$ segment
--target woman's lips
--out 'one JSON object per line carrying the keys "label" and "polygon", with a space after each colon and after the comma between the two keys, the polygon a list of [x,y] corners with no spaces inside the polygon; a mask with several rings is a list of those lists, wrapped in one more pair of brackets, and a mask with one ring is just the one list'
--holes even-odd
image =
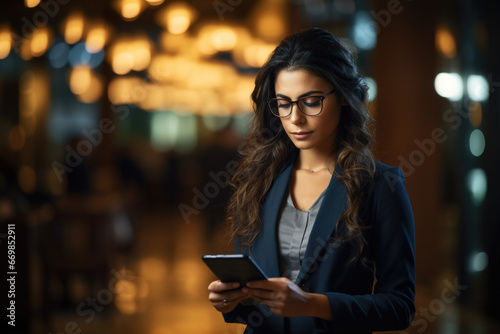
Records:
{"label": "woman's lips", "polygon": [[303,140],[309,137],[313,132],[304,132],[300,131],[302,132],[291,132],[291,133],[295,138],[299,140]]}

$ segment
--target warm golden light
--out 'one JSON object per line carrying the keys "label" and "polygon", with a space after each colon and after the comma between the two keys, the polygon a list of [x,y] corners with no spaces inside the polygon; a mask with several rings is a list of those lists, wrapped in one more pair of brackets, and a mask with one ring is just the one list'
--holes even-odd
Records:
{"label": "warm golden light", "polygon": [[126,301],[116,300],[116,306],[119,311],[124,314],[133,314],[137,312],[137,305],[135,301]]}
{"label": "warm golden light", "polygon": [[152,334],[171,334],[175,333],[173,329],[171,327],[167,326],[163,326],[161,327],[155,327],[151,333]]}
{"label": "warm golden light", "polygon": [[120,12],[123,18],[127,20],[133,20],[137,18],[141,12],[142,8],[142,4],[141,0],[122,0],[121,7],[121,12]]}
{"label": "warm golden light", "polygon": [[33,8],[39,5],[41,1],[42,0],[25,0],[24,2],[26,7],[29,8]]}
{"label": "warm golden light", "polygon": [[131,71],[141,71],[146,69],[149,65],[151,61],[152,44],[148,38],[144,36],[140,36],[132,38],[123,38],[114,43],[110,53],[110,59],[113,71],[117,74],[122,75],[126,74]]}
{"label": "warm golden light", "polygon": [[[143,83],[133,89],[142,93],[139,105],[143,110],[169,110],[184,111],[201,115],[228,115],[238,112],[248,112],[252,110],[249,97],[252,89],[254,77],[240,75],[231,64],[223,61],[204,60],[196,57],[189,57],[184,54],[174,55],[168,54],[157,54],[153,58],[148,70],[148,75],[156,84],[149,84]],[[130,88],[122,84],[114,86],[108,92],[110,98],[120,95],[130,98]]]}
{"label": "warm golden light", "polygon": [[[188,76],[183,80],[187,86],[192,89],[197,89],[210,88],[214,89],[227,87],[228,89],[232,89],[237,77],[236,69],[230,65],[222,62],[208,61],[195,63],[191,68],[192,74]],[[179,76],[183,75],[179,72]]]}
{"label": "warm golden light", "polygon": [[234,48],[237,42],[237,36],[235,32],[228,25],[227,27],[221,27],[216,29],[212,34],[211,38],[212,44],[215,49],[219,51],[228,51]]}
{"label": "warm golden light", "polygon": [[18,181],[21,188],[24,193],[29,194],[33,193],[35,191],[36,185],[36,176],[34,171],[32,167],[26,166],[22,166],[18,173]]}
{"label": "warm golden light", "polygon": [[249,46],[244,50],[244,54],[243,56],[246,63],[250,66],[258,68],[262,67],[272,51],[274,50],[275,46],[274,44],[261,43],[257,43]]}
{"label": "warm golden light", "polygon": [[83,94],[78,95],[78,99],[82,102],[90,104],[95,102],[99,100],[103,93],[104,88],[103,81],[101,78],[92,73],[91,72],[90,84],[89,89],[82,93]]}
{"label": "warm golden light", "polygon": [[247,75],[239,77],[239,78],[232,91],[232,94],[228,94],[226,97],[226,102],[229,106],[233,113],[239,113],[248,112],[252,110],[252,104],[250,95],[254,88],[255,75]]}
{"label": "warm golden light", "polygon": [[19,49],[19,54],[22,59],[26,61],[28,61],[32,59],[33,57],[31,50],[31,38],[29,39],[22,40]]}
{"label": "warm golden light", "polygon": [[161,5],[164,1],[165,0],[146,0],[147,3],[152,6],[157,6]]}
{"label": "warm golden light", "polygon": [[91,53],[96,53],[102,50],[108,41],[110,36],[110,29],[103,23],[98,23],[89,28],[87,33],[85,42],[86,50]]}
{"label": "warm golden light", "polygon": [[178,1],[179,2],[174,2],[168,5],[165,9],[161,11],[157,17],[157,19],[161,25],[165,27],[170,33],[175,34],[181,34],[187,31],[194,20],[196,16],[196,11],[190,6],[187,3]]}
{"label": "warm golden light", "polygon": [[189,27],[191,22],[188,16],[183,13],[172,13],[172,17],[168,19],[168,31],[173,34],[181,34],[187,31]]}
{"label": "warm golden light", "polygon": [[279,12],[269,12],[271,13],[266,13],[257,19],[257,34],[262,37],[268,40],[279,40],[285,35],[286,31],[285,23],[282,16]]}
{"label": "warm golden light", "polygon": [[36,89],[38,84],[36,75],[30,72],[26,72],[21,76],[20,87],[20,98],[19,102],[20,106],[20,115],[24,118],[29,118],[35,116],[38,109],[39,109],[38,104],[37,93]]}
{"label": "warm golden light", "polygon": [[131,300],[135,298],[137,294],[137,289],[134,283],[128,280],[119,280],[116,284],[115,288],[118,293],[117,296],[118,300],[119,299]]}
{"label": "warm golden light", "polygon": [[203,56],[209,57],[214,55],[218,52],[217,51],[213,46],[210,35],[206,34],[204,35],[200,35],[197,41],[197,45],[199,53]]}
{"label": "warm golden light", "polygon": [[64,37],[65,41],[69,44],[74,44],[78,42],[82,38],[84,29],[84,20],[83,16],[81,12],[72,12],[68,17],[64,29]]}
{"label": "warm golden light", "polygon": [[108,98],[110,102],[116,105],[125,104],[133,104],[141,102],[141,98],[143,98],[143,94],[138,94],[135,92],[144,91],[144,81],[137,77],[118,77],[111,81],[108,87]]}
{"label": "warm golden light", "polygon": [[86,93],[90,89],[92,82],[92,70],[87,66],[79,66],[74,68],[71,72],[70,77],[70,88],[72,92],[76,95],[81,95]]}
{"label": "warm golden light", "polygon": [[0,28],[0,59],[4,59],[9,55],[12,45],[12,40],[10,28],[8,24],[3,24]]}
{"label": "warm golden light", "polygon": [[455,40],[450,30],[444,27],[440,27],[436,32],[435,41],[436,45],[436,49],[444,56],[448,58],[454,58],[456,54],[456,45]]}
{"label": "warm golden light", "polygon": [[200,30],[197,37],[197,47],[201,55],[206,56],[211,56],[218,52],[225,52],[233,50],[239,43],[245,43],[248,39],[248,32],[243,28],[226,25],[212,24],[205,24]]}
{"label": "warm golden light", "polygon": [[178,288],[181,292],[183,296],[195,298],[201,293],[204,293],[206,287],[203,281],[204,274],[206,268],[199,265],[197,258],[190,257],[186,257],[177,259],[175,269],[173,276],[181,284],[178,284]]}
{"label": "warm golden light", "polygon": [[146,298],[149,294],[149,287],[146,281],[139,278],[137,280],[137,296],[140,298]]}
{"label": "warm golden light", "polygon": [[126,280],[121,280],[116,283],[115,289],[118,291],[115,301],[115,304],[119,311],[125,314],[134,314],[137,310],[136,298],[137,294],[137,289],[134,283],[130,281]]}
{"label": "warm golden light", "polygon": [[22,74],[20,78],[19,89],[19,107],[20,123],[27,137],[32,135],[35,133],[37,124],[37,117],[43,120],[43,115],[47,110],[50,100],[50,82],[46,71],[35,70],[33,71],[27,71]]}
{"label": "warm golden light", "polygon": [[290,16],[286,4],[287,0],[275,0],[271,1],[261,1],[256,4],[249,16],[250,23],[258,38],[265,40],[266,42],[277,43],[287,34],[288,20]]}
{"label": "warm golden light", "polygon": [[132,70],[139,71],[145,70],[149,65],[151,61],[151,45],[150,41],[146,38],[138,38],[130,44],[129,48],[133,58]]}
{"label": "warm golden light", "polygon": [[10,130],[9,135],[9,144],[12,150],[15,151],[20,151],[24,146],[26,138],[26,135],[24,130],[23,127],[18,125],[19,126],[15,126]]}
{"label": "warm golden light", "polygon": [[150,280],[159,282],[165,279],[167,272],[165,264],[161,259],[150,257],[141,260],[139,265],[140,267],[140,276]]}
{"label": "warm golden light", "polygon": [[472,126],[478,129],[481,124],[482,120],[482,110],[481,103],[476,101],[474,101],[470,103],[469,108],[469,120]]}
{"label": "warm golden light", "polygon": [[33,34],[30,45],[31,53],[33,57],[38,57],[43,55],[47,50],[50,45],[51,34],[49,30],[46,28],[41,28],[36,30]]}
{"label": "warm golden light", "polygon": [[165,101],[169,93],[169,89],[162,85],[151,84],[146,86],[142,85],[133,88],[129,95],[135,100],[136,100],[139,107],[144,110],[157,110],[169,105]]}
{"label": "warm golden light", "polygon": [[131,69],[133,65],[133,57],[131,53],[126,51],[122,51],[113,56],[112,64],[112,68],[115,73],[121,75],[127,74]]}
{"label": "warm golden light", "polygon": [[185,34],[172,34],[166,31],[161,34],[159,41],[162,49],[168,52],[173,53],[178,53],[187,46],[192,44],[192,39]]}
{"label": "warm golden light", "polygon": [[174,82],[181,86],[186,84],[190,80],[196,80],[200,67],[200,62],[186,57],[163,55],[156,55],[154,58],[149,69],[149,73],[152,78],[160,82]]}

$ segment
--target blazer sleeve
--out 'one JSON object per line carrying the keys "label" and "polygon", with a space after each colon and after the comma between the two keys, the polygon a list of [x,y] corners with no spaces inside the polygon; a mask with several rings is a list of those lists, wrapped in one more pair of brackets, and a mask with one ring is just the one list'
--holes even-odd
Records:
{"label": "blazer sleeve", "polygon": [[373,238],[370,247],[373,251],[376,269],[375,274],[377,280],[373,294],[359,295],[351,295],[342,293],[330,292],[325,293],[329,299],[332,316],[331,322],[315,318],[315,326],[325,329],[356,328],[365,330],[376,331],[399,330],[407,328],[412,322],[415,311],[414,301],[415,293],[415,242],[414,219],[409,198],[404,186],[404,176],[401,169],[393,167],[378,175],[375,179],[374,197],[373,223]]}

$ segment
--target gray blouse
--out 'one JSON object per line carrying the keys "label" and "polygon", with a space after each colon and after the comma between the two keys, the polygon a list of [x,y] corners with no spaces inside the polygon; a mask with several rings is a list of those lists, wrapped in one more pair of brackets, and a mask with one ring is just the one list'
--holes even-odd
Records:
{"label": "gray blouse", "polygon": [[286,277],[295,282],[299,272],[306,250],[310,234],[317,216],[320,207],[324,197],[324,192],[321,194],[307,211],[303,211],[296,209],[293,203],[290,192],[283,208],[280,219],[278,229],[278,242],[280,250],[280,271],[282,276]]}

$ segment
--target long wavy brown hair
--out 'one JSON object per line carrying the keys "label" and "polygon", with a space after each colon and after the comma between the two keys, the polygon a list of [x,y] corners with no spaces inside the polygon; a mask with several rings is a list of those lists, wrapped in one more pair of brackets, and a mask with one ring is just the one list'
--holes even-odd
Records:
{"label": "long wavy brown hair", "polygon": [[331,156],[344,171],[336,176],[346,188],[349,202],[336,227],[336,241],[355,241],[357,248],[357,254],[354,259],[361,257],[365,242],[362,231],[364,227],[358,215],[366,187],[373,178],[375,167],[374,160],[370,149],[372,137],[370,124],[372,120],[366,108],[367,87],[360,75],[350,51],[330,32],[318,28],[314,28],[286,37],[275,49],[257,75],[252,96],[255,111],[249,133],[240,150],[242,160],[231,182],[234,190],[227,209],[227,222],[230,226],[231,239],[236,239],[240,247],[250,246],[261,230],[260,206],[273,181],[278,174],[290,161],[298,151],[286,134],[279,120],[268,109],[267,100],[275,96],[275,79],[281,70],[289,70],[304,69],[324,79],[334,86],[337,98],[343,97],[348,104],[342,107],[336,145]]}

